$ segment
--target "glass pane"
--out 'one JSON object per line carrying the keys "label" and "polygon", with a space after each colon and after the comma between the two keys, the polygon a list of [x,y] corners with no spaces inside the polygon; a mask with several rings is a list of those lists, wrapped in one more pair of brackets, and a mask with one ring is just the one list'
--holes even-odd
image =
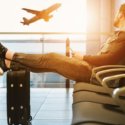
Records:
{"label": "glass pane", "polygon": [[[44,82],[45,82],[44,86],[47,87],[52,87],[50,88],[55,87],[53,88],[58,87],[65,87],[65,82],[66,78],[58,74],[54,73],[45,73],[44,76]],[[64,55],[66,55],[66,40],[61,42],[64,42],[62,43],[46,43],[46,42],[45,40],[44,47],[44,53],[54,52]],[[70,47],[75,51],[81,52],[85,54],[86,54],[86,43],[84,43],[84,41],[81,43],[72,43],[72,41],[71,39]],[[73,85],[75,81],[71,80],[70,81],[70,87],[73,87]]]}
{"label": "glass pane", "polygon": [[[62,43],[46,43],[46,41],[44,41],[44,44],[39,41],[35,42],[35,40],[29,41],[31,40],[24,41],[26,42],[20,40],[20,42],[17,40],[10,41],[12,42],[6,40],[5,42],[3,39],[1,43],[10,50],[16,52],[27,53],[31,53],[38,54],[54,52],[64,55],[66,54],[66,45],[65,41]],[[30,82],[31,87],[65,87],[65,77],[62,76],[58,74],[54,73],[32,73],[31,71],[31,75]],[[70,46],[74,51],[78,51],[84,53],[85,55],[86,49],[86,43],[72,43],[72,41],[71,40]],[[4,75],[0,77],[0,87],[6,87],[6,72]],[[70,80],[71,88],[74,82],[75,81]],[[61,42],[63,41],[59,41],[57,42]]]}
{"label": "glass pane", "polygon": [[[1,43],[10,50],[14,52],[28,53],[31,54],[29,53],[36,54],[42,54],[42,42],[41,44],[39,40],[39,42],[37,41],[38,42],[28,40],[27,43],[25,40],[25,43],[22,39],[22,42],[20,42],[17,40],[10,41],[8,40],[9,41],[5,40],[7,41],[2,41]],[[30,85],[32,86],[37,83],[42,83],[43,78],[42,75],[44,74],[40,73],[34,73],[30,72]],[[3,76],[0,76],[0,87],[6,87],[6,77],[7,73],[5,72]]]}
{"label": "glass pane", "polygon": [[[43,0],[1,0],[0,3],[0,11],[1,19],[0,28],[0,32],[85,32],[86,30],[86,0]],[[19,22],[23,21],[23,17],[27,18],[28,20],[37,15],[30,13],[29,13],[21,9],[24,8],[40,11],[46,9],[56,3],[61,3],[62,5],[57,10],[59,11],[53,11],[53,12],[49,14],[54,16],[48,21],[50,22],[47,22],[42,19],[30,24],[29,26],[25,25]]]}
{"label": "glass pane", "polygon": [[[86,32],[86,0],[78,0],[80,1],[72,0],[20,0],[22,1],[16,0],[1,0],[0,9],[1,20],[0,27],[0,32],[54,32],[52,33],[58,32],[56,33],[63,32]],[[67,37],[72,41],[78,43],[77,41],[82,41],[83,43],[86,39],[86,35],[80,35],[58,34],[37,35],[29,34],[31,35],[23,34],[25,35],[0,34],[0,42],[2,42],[4,46],[6,46],[10,50],[16,52],[30,53],[39,54],[54,52],[59,53],[65,55],[66,50],[66,46],[65,44]],[[31,73],[31,80],[30,82],[32,87],[65,87],[65,79],[64,77],[54,73]],[[28,26],[27,25],[23,25],[19,22],[23,21],[23,17],[27,17],[25,18],[30,19],[35,15],[25,12],[27,11],[22,10],[22,8],[26,8],[35,10],[40,11],[44,9],[46,9],[56,3],[61,3],[62,5],[59,9],[58,7],[58,12],[54,11],[51,13],[54,17],[49,20],[49,22],[46,22],[42,19],[37,21],[33,23]],[[84,53],[85,53],[86,44],[85,43],[81,44],[83,45],[77,46],[77,44],[71,43],[71,48],[75,51],[80,51]],[[6,74],[5,72],[4,76],[0,77],[0,87],[5,87],[6,85]],[[71,83],[75,82],[71,80]]]}

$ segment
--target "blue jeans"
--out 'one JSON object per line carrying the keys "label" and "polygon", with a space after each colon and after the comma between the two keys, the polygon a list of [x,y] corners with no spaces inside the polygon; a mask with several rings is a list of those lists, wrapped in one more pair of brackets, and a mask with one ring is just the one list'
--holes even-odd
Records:
{"label": "blue jeans", "polygon": [[35,54],[17,53],[17,51],[14,55],[10,65],[11,70],[12,69],[25,69],[35,73],[50,72],[58,73],[59,74],[69,79],[73,80],[77,82],[90,82],[90,78],[92,73],[92,65],[84,61],[81,61],[76,59],[61,55],[62,54],[54,53],[39,54]]}

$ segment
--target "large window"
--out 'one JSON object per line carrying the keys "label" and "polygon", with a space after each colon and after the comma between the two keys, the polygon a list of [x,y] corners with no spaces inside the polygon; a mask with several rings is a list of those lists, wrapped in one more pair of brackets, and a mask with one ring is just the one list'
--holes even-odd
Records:
{"label": "large window", "polygon": [[[86,30],[86,0],[0,0],[0,17],[1,15],[0,22],[0,32],[85,32]],[[50,14],[53,14],[53,18],[51,18],[49,22],[45,22],[44,20],[40,20],[28,26],[23,26],[20,22],[24,20],[21,18],[25,17],[28,19],[32,18],[35,15],[25,12],[27,11],[22,10],[22,8],[26,8],[40,11],[47,8],[56,3],[60,3],[63,5],[58,9],[58,13],[57,11],[54,11]]]}
{"label": "large window", "polygon": [[[0,3],[0,13],[1,17],[0,24],[0,32],[86,32],[86,0],[1,0]],[[51,35],[52,34],[46,35],[42,35],[44,34],[38,35],[21,35],[3,34],[5,35],[0,34],[0,42],[10,50],[14,51],[15,52],[34,53],[43,54],[43,53],[56,52],[65,55],[66,49],[66,47],[65,42],[68,36],[71,41],[71,48],[75,51],[83,52],[85,55],[86,51],[86,42],[85,44],[86,36],[84,35],[70,35],[66,34],[58,35],[57,34]],[[53,73],[31,73],[31,86],[36,87],[65,87],[65,78],[57,74]],[[51,18],[49,22],[46,22],[42,19],[36,22],[29,25],[29,26],[25,25],[25,26],[19,22],[23,21],[23,17],[26,17],[28,19],[32,18],[35,15],[25,12],[27,11],[22,10],[22,8],[26,8],[35,10],[39,10],[39,11],[47,8],[56,3],[60,3],[63,5],[58,9],[58,13],[57,11],[52,12],[53,16],[53,18]],[[4,76],[0,77],[0,87],[6,87],[6,74],[5,72]],[[73,81],[70,82],[73,83]]]}

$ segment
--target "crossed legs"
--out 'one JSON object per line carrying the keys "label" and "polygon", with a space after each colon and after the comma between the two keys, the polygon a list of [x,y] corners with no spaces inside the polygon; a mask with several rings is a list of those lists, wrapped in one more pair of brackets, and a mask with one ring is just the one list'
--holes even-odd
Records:
{"label": "crossed legs", "polygon": [[33,54],[19,53],[15,53],[11,51],[8,50],[6,53],[5,57],[6,57],[5,63],[7,67],[8,68],[12,68],[10,69],[17,68],[26,69],[32,72],[38,73],[47,72],[52,72],[57,73],[65,77],[73,80],[79,82],[77,81],[85,82],[89,82],[91,76],[92,66],[86,62],[85,61],[81,61],[76,59],[67,57],[57,53],[53,53],[39,54]]}

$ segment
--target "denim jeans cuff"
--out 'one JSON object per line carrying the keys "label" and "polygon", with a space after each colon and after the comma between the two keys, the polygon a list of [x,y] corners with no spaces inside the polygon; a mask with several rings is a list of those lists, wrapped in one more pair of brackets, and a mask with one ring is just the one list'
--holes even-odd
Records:
{"label": "denim jeans cuff", "polygon": [[17,53],[16,51],[13,56],[12,61],[16,61]]}
{"label": "denim jeans cuff", "polygon": [[18,63],[16,63],[16,61],[17,53],[14,53],[12,60],[10,64],[10,69],[13,69],[18,68]]}

